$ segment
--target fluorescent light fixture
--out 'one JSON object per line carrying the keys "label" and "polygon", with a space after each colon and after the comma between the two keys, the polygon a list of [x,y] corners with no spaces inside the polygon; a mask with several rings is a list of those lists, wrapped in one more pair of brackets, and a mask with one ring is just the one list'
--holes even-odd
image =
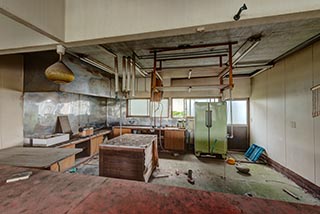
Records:
{"label": "fluorescent light fixture", "polygon": [[98,61],[91,59],[87,57],[80,57],[80,60],[89,64],[93,66],[109,73],[114,74],[115,74],[114,70],[110,67]]}
{"label": "fluorescent light fixture", "polygon": [[311,89],[312,91],[316,90],[320,88],[320,84],[317,85],[312,87]]}
{"label": "fluorescent light fixture", "polygon": [[269,65],[271,66],[263,68],[261,70],[257,72],[250,76],[250,78],[254,77],[263,72],[273,67],[273,65]]}
{"label": "fluorescent light fixture", "polygon": [[[245,48],[246,45],[247,47],[246,43],[251,43],[251,41],[247,40],[243,46],[241,46],[239,50],[234,54],[232,62],[233,64],[233,66],[237,63],[243,58],[251,51],[260,43],[260,40],[257,40],[253,41],[253,42],[249,47]],[[242,51],[244,48],[245,50],[242,53]]]}

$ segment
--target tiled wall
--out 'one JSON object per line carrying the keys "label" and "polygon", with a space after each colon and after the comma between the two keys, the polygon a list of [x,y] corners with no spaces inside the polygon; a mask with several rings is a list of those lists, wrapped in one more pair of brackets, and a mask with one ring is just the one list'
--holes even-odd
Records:
{"label": "tiled wall", "polygon": [[107,99],[105,98],[90,96],[69,93],[55,92],[43,92],[39,93],[24,93],[24,137],[33,137],[55,133],[54,132],[58,115],[68,115],[72,130],[74,133],[78,133],[78,128],[89,124],[103,125],[106,123],[107,115]]}
{"label": "tiled wall", "polygon": [[[122,99],[105,98],[61,92],[29,92],[24,94],[24,137],[34,137],[46,135],[54,133],[57,119],[58,116],[63,115],[68,115],[68,116],[73,133],[78,133],[78,128],[90,124],[111,126],[115,125],[119,125],[121,120],[123,125],[135,125],[154,126],[154,120],[149,117],[126,117],[126,100]],[[176,126],[177,122],[177,119],[167,118],[162,118],[161,122],[161,126]],[[159,118],[156,118],[156,126],[160,126],[160,122]]]}

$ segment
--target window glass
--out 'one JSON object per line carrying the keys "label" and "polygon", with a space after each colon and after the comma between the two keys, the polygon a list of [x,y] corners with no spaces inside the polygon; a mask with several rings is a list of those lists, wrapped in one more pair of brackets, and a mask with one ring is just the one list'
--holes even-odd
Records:
{"label": "window glass", "polygon": [[[163,99],[159,102],[150,102],[150,115],[157,117],[167,117],[169,116],[168,113],[169,104],[168,99]],[[156,111],[154,112],[153,113],[153,108]]]}
{"label": "window glass", "polygon": [[[247,123],[247,100],[236,100],[232,101],[232,106],[233,124],[237,124],[246,125]],[[231,124],[230,109],[230,101],[227,101],[227,120],[228,124]]]}
{"label": "window glass", "polygon": [[187,116],[189,116],[194,117],[195,115],[195,102],[214,102],[217,100],[214,98],[203,98],[201,99],[188,99],[187,102],[188,103],[187,106]]}
{"label": "window glass", "polygon": [[180,98],[182,99],[174,98],[176,99],[172,99],[172,117],[183,117],[185,116],[190,117],[194,117],[195,115],[195,102],[216,102],[219,100],[215,98],[206,98],[190,99],[186,99]]}
{"label": "window glass", "polygon": [[185,115],[184,107],[185,108],[184,100],[183,98],[181,99],[172,99],[172,117],[184,117]]}
{"label": "window glass", "polygon": [[128,101],[128,116],[149,116],[149,99],[131,99],[129,100]]}

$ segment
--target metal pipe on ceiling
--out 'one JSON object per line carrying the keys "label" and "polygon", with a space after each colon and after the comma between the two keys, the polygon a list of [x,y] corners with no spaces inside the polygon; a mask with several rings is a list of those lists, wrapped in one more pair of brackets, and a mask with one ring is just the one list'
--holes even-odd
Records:
{"label": "metal pipe on ceiling", "polygon": [[152,48],[150,51],[150,53],[158,52],[156,53],[163,52],[172,51],[176,50],[189,49],[196,49],[209,47],[222,46],[228,45],[231,44],[231,45],[239,43],[236,41],[232,41],[230,42],[215,43],[209,44],[191,45],[181,45],[177,47],[168,47]]}
{"label": "metal pipe on ceiling", "polygon": [[[228,74],[228,73],[230,70],[230,68],[234,67],[237,63],[258,45],[261,39],[261,35],[255,35],[247,39],[235,53],[231,58],[231,62],[230,59],[230,51],[229,53],[229,59],[227,63],[226,63],[228,67],[222,70],[219,75],[219,78],[223,77]],[[228,49],[230,50],[230,48]],[[232,49],[232,46],[231,47]],[[231,63],[233,64],[230,64]]]}
{"label": "metal pipe on ceiling", "polygon": [[[161,59],[175,57],[180,57],[197,56],[201,56],[213,54],[226,54],[228,53],[228,49],[213,49],[209,50],[200,51],[186,52],[179,53],[163,54],[157,54],[157,59]],[[136,55],[137,58],[141,60],[152,59],[153,59],[153,55],[151,54],[147,54],[149,55],[142,55],[140,56]]]}
{"label": "metal pipe on ceiling", "polygon": [[227,54],[221,54],[217,55],[213,55],[199,56],[185,57],[173,58],[169,58],[159,59],[156,61],[168,61],[183,60],[197,59],[210,58],[218,58],[218,57],[220,58],[224,56],[227,56]]}
{"label": "metal pipe on ceiling", "polygon": [[[194,66],[196,65],[186,66],[178,66],[166,67],[162,67],[162,70],[177,69],[192,68],[198,68],[211,67],[215,67],[213,66],[219,67],[219,64],[209,64],[207,65],[200,65]],[[152,70],[154,68],[150,67],[146,67],[142,69],[148,70]],[[153,72],[151,71],[149,71],[148,74]],[[159,70],[159,68],[156,69]]]}

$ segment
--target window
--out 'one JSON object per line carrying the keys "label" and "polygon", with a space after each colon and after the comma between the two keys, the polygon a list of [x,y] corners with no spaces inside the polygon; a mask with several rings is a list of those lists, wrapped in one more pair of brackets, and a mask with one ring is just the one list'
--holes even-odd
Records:
{"label": "window", "polygon": [[158,117],[168,117],[168,103],[169,105],[168,99],[162,99],[161,102],[152,102],[151,103],[149,99],[129,99],[128,101],[127,112],[127,116],[132,117],[136,116],[141,117],[147,117],[151,116]]}
{"label": "window", "polygon": [[185,115],[185,108],[184,99],[172,99],[172,117],[184,117]]}
{"label": "window", "polygon": [[172,117],[178,118],[185,117],[194,117],[195,115],[195,110],[194,106],[195,102],[217,102],[218,100],[219,99],[211,98],[207,98],[191,99],[176,98],[172,99]]}
{"label": "window", "polygon": [[[232,103],[232,108],[233,124],[242,125],[247,125],[247,100],[233,100]],[[227,123],[230,124],[231,124],[230,110],[230,101],[227,101]]]}
{"label": "window", "polygon": [[130,116],[149,116],[149,107],[150,103],[149,99],[129,99],[128,102],[127,115]]}
{"label": "window", "polygon": [[163,99],[159,102],[151,102],[150,105],[150,115],[154,117],[168,117],[168,109],[169,103],[168,99]]}
{"label": "window", "polygon": [[198,102],[217,102],[218,100],[219,99],[211,98],[201,98],[199,99],[188,99],[186,100],[187,106],[187,116],[194,117],[195,115],[195,103]]}

